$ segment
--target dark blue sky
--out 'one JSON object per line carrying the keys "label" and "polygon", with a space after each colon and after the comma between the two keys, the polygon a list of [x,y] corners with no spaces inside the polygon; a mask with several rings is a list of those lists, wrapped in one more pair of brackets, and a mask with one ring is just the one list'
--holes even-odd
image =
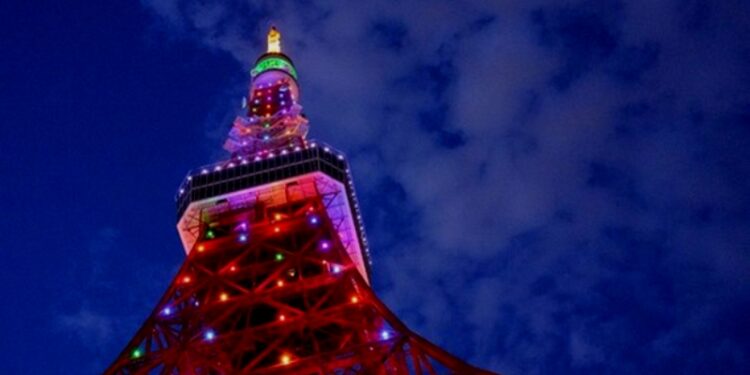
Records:
{"label": "dark blue sky", "polygon": [[0,310],[0,373],[39,374],[97,374],[124,346],[168,284],[184,256],[175,229],[173,193],[188,169],[222,158],[221,144],[245,89],[249,64],[260,51],[266,28],[273,20],[284,34],[284,48],[294,60],[301,77],[302,102],[311,121],[311,136],[330,143],[349,154],[372,249],[374,288],[406,323],[438,344],[480,366],[511,374],[750,373],[750,135],[750,11],[745,1],[554,1],[485,2],[427,1],[356,3],[145,0],[138,2],[0,2],[0,193],[3,199],[0,276],[5,302]]}

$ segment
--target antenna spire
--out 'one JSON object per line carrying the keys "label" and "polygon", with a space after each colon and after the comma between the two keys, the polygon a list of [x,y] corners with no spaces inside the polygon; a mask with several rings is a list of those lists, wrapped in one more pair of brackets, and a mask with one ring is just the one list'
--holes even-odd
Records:
{"label": "antenna spire", "polygon": [[267,53],[281,53],[281,35],[275,26],[271,26],[267,36]]}

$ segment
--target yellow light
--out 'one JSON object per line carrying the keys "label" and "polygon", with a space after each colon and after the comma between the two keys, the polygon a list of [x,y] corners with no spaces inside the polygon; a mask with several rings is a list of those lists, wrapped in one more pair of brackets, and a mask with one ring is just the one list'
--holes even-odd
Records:
{"label": "yellow light", "polygon": [[291,361],[291,356],[287,354],[283,354],[280,359],[282,365],[288,365]]}
{"label": "yellow light", "polygon": [[275,213],[274,216],[274,220],[278,220],[277,221],[282,219],[282,215],[279,213]]}
{"label": "yellow light", "polygon": [[205,249],[204,245],[199,245],[197,248],[198,252],[203,252]]}
{"label": "yellow light", "polygon": [[282,280],[278,280],[276,284],[278,287],[282,287],[284,286],[284,282]]}
{"label": "yellow light", "polygon": [[359,298],[356,296],[352,296],[351,298],[351,302],[355,304],[359,302]]}
{"label": "yellow light", "polygon": [[223,302],[228,300],[228,294],[226,293],[222,293],[220,296],[220,300]]}
{"label": "yellow light", "polygon": [[268,32],[267,41],[268,46],[267,47],[267,52],[272,53],[281,53],[281,35],[273,25]]}

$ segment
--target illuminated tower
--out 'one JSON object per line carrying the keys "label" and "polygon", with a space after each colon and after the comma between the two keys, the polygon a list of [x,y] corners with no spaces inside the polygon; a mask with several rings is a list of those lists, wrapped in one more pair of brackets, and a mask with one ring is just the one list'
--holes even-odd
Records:
{"label": "illuminated tower", "polygon": [[188,257],[149,317],[105,374],[384,374],[487,373],[465,363],[410,331],[375,295],[369,286],[370,258],[346,158],[327,145],[306,139],[309,124],[302,112],[297,74],[291,59],[281,52],[281,35],[272,27],[268,35],[268,50],[254,64],[248,98],[243,102],[246,113],[236,118],[224,147],[231,153],[230,159],[189,172],[177,195],[177,228]]}

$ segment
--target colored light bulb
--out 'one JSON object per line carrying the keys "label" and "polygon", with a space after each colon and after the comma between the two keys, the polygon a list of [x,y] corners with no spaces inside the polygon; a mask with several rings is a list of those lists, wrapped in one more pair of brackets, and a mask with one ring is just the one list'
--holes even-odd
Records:
{"label": "colored light bulb", "polygon": [[162,311],[162,315],[167,316],[171,315],[172,311],[170,307],[165,307]]}
{"label": "colored light bulb", "polygon": [[279,321],[283,321],[282,322],[286,320],[286,318],[284,314],[280,314],[279,317]]}
{"label": "colored light bulb", "polygon": [[214,232],[212,230],[208,230],[206,233],[206,237],[210,239],[213,239],[215,236]]}
{"label": "colored light bulb", "polygon": [[140,358],[143,354],[143,353],[140,348],[137,348],[133,350],[131,354],[131,357],[135,359]]}
{"label": "colored light bulb", "polygon": [[280,253],[276,253],[275,258],[276,261],[282,261],[284,259],[284,255]]}
{"label": "colored light bulb", "polygon": [[245,234],[240,234],[238,238],[239,241],[242,242],[246,242],[247,240],[247,235]]}
{"label": "colored light bulb", "polygon": [[336,264],[332,266],[332,272],[335,274],[339,274],[341,271],[341,266]]}
{"label": "colored light bulb", "polygon": [[281,356],[280,359],[282,365],[288,365],[291,361],[291,356],[287,354],[285,354]]}
{"label": "colored light bulb", "polygon": [[383,340],[387,340],[390,339],[390,333],[388,331],[384,330],[382,331],[381,331],[380,335]]}
{"label": "colored light bulb", "polygon": [[352,296],[350,299],[351,303],[355,304],[359,302],[359,298],[356,296]]}
{"label": "colored light bulb", "polygon": [[207,330],[204,334],[204,339],[207,341],[212,341],[215,339],[216,335],[214,331],[212,330]]}
{"label": "colored light bulb", "polygon": [[229,297],[227,293],[221,293],[220,297],[220,301],[224,302],[227,301]]}

